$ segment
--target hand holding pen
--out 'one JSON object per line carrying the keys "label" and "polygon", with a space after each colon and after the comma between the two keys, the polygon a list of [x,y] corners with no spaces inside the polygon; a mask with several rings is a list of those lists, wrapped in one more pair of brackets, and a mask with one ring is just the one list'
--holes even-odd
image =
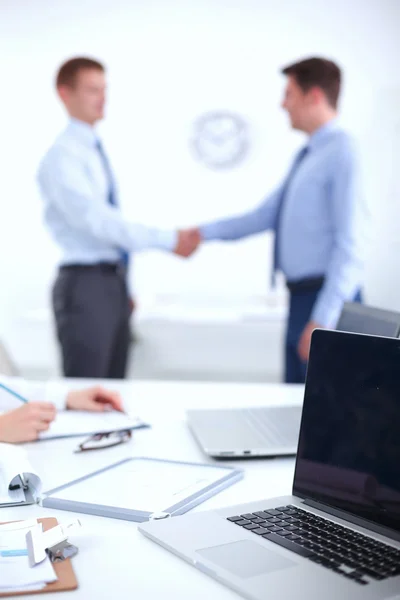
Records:
{"label": "hand holding pen", "polygon": [[29,402],[18,408],[5,413],[0,416],[0,441],[10,443],[27,442],[36,440],[41,432],[46,431],[56,416],[56,410],[54,405],[44,402]]}
{"label": "hand holding pen", "polygon": [[[23,406],[0,415],[0,441],[10,443],[27,442],[37,440],[41,432],[48,430],[50,425],[56,416],[56,409],[53,404],[46,402],[30,402],[23,396],[13,389],[0,382],[0,388],[23,403]],[[122,400],[118,392],[108,390],[100,386],[95,386],[87,388],[71,391],[66,396],[65,409],[84,410],[94,412],[100,412],[111,409],[123,412]]]}

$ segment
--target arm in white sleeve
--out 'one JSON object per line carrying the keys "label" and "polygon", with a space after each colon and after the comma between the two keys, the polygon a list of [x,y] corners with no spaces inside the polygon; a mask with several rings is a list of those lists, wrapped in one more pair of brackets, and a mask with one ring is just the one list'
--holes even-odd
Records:
{"label": "arm in white sleeve", "polygon": [[153,248],[172,251],[175,247],[177,242],[177,232],[172,230],[161,230],[125,221],[117,207],[99,201],[95,198],[93,189],[84,167],[79,159],[64,149],[55,149],[50,162],[39,173],[39,185],[50,203],[61,213],[69,225],[78,231],[89,232],[94,238],[127,251],[140,251]]}

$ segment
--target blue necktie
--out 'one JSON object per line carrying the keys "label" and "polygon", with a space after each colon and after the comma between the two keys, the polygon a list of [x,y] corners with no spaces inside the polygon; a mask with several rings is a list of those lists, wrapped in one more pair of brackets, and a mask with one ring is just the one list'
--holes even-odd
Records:
{"label": "blue necktie", "polygon": [[[100,141],[96,140],[96,145],[103,164],[104,169],[108,180],[109,187],[108,198],[108,202],[110,205],[118,207],[117,197],[115,183],[113,175],[108,158]],[[119,249],[122,263],[127,269],[129,262],[129,255],[124,249]]]}
{"label": "blue necktie", "polygon": [[290,186],[292,179],[301,163],[309,151],[309,147],[307,146],[300,150],[295,159],[284,184],[283,187],[278,204],[275,225],[274,253],[273,260],[273,268],[272,275],[273,285],[275,282],[275,275],[279,265],[279,255],[278,257],[281,231],[281,220],[285,202]]}

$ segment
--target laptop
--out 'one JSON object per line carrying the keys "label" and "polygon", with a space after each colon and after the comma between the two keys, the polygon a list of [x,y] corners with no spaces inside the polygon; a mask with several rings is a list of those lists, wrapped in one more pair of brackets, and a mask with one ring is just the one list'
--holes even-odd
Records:
{"label": "laptop", "polygon": [[[188,410],[187,415],[188,425],[198,443],[205,454],[215,458],[270,457],[296,454],[302,409],[301,405],[286,406],[286,405],[275,406],[253,407],[220,410],[206,409]],[[345,303],[336,328],[341,331],[378,335],[388,337],[400,337],[400,313],[385,310],[356,303]]]}
{"label": "laptop", "polygon": [[336,330],[358,333],[364,333],[388,337],[400,337],[400,313],[370,306],[358,303],[345,303],[341,312],[340,317],[336,326]]}
{"label": "laptop", "polygon": [[[296,455],[302,410],[302,405],[287,405],[222,409],[194,409],[187,411],[187,422],[196,440],[205,454],[215,458],[234,458],[263,456],[268,457],[291,455]],[[299,393],[303,392],[300,387]]]}
{"label": "laptop", "polygon": [[[333,600],[337,598],[356,600],[400,599],[400,339],[316,329],[312,337],[292,495],[248,503],[218,510],[190,513],[183,516],[150,521],[139,526],[141,532],[217,580],[251,600]],[[260,481],[260,490],[265,486],[265,481]]]}

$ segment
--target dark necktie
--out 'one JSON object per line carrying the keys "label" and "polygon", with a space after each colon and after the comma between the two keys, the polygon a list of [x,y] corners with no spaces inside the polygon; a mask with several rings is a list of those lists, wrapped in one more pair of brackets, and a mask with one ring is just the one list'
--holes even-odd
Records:
{"label": "dark necktie", "polygon": [[278,204],[275,225],[274,253],[273,258],[273,269],[272,274],[273,284],[275,281],[275,274],[279,267],[279,249],[281,230],[281,221],[285,203],[291,183],[296,172],[302,161],[309,151],[309,147],[307,146],[299,151],[288,174],[282,189]]}
{"label": "dark necktie", "polygon": [[[118,203],[114,178],[110,165],[108,158],[100,141],[96,140],[96,145],[103,164],[104,169],[108,182],[109,189],[108,194],[108,203],[113,206],[118,207]],[[129,254],[124,250],[120,248],[119,251],[120,251],[121,261],[125,267],[128,267],[129,261]]]}

